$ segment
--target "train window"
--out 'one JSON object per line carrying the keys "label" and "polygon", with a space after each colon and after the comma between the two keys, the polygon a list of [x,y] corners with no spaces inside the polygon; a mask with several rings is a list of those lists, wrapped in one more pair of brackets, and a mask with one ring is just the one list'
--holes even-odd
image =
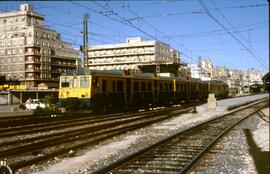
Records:
{"label": "train window", "polygon": [[107,81],[106,80],[102,80],[102,92],[106,92],[107,90]]}
{"label": "train window", "polygon": [[118,80],[117,83],[117,91],[123,91],[123,81]]}
{"label": "train window", "polygon": [[63,79],[62,77],[61,83],[61,87],[66,88],[64,87],[69,87],[70,82],[71,78],[69,77],[64,77]]}
{"label": "train window", "polygon": [[150,82],[149,81],[147,87],[150,92],[152,89],[152,83]]}
{"label": "train window", "polygon": [[139,91],[139,82],[138,81],[134,81],[134,85],[133,83],[134,87],[134,91]]}
{"label": "train window", "polygon": [[159,84],[160,91],[163,91],[163,85],[164,84],[160,83]]}
{"label": "train window", "polygon": [[113,91],[116,91],[116,84],[114,79],[113,81],[113,85],[112,83]]}
{"label": "train window", "polygon": [[169,86],[169,90],[172,91],[172,84],[170,82]]}
{"label": "train window", "polygon": [[165,83],[165,86],[164,91],[168,91],[168,83]]}
{"label": "train window", "polygon": [[176,90],[179,91],[180,89],[180,84],[176,84]]}
{"label": "train window", "polygon": [[80,80],[80,87],[83,88],[88,88],[89,86],[89,77],[81,77]]}
{"label": "train window", "polygon": [[141,91],[145,91],[146,89],[146,83],[145,82],[141,82]]}
{"label": "train window", "polygon": [[73,88],[77,88],[78,84],[78,80],[77,77],[74,77],[72,82],[72,86]]}

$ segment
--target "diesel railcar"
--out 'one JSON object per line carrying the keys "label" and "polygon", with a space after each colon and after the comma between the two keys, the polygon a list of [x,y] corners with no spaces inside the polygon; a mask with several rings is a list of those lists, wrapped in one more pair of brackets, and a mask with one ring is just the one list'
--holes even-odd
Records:
{"label": "diesel railcar", "polygon": [[209,93],[214,93],[216,97],[224,97],[228,95],[228,84],[218,81],[202,81],[194,79],[188,79],[177,77],[156,77],[153,73],[132,74],[128,71],[112,70],[114,71],[100,71],[84,69],[77,69],[79,70],[67,72],[60,77],[59,94],[59,99],[62,106],[67,107],[70,102],[76,102],[76,107],[85,108],[90,108],[93,110],[98,110],[102,109],[106,110],[122,108],[142,107],[151,105],[154,106],[199,100],[207,98]]}

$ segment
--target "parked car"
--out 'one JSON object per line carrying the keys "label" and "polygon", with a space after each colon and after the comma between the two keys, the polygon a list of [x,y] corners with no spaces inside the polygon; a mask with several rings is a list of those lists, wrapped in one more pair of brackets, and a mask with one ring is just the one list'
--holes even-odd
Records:
{"label": "parked car", "polygon": [[37,108],[38,107],[45,108],[46,104],[45,106],[45,103],[43,99],[28,99],[25,103],[25,107],[29,110],[33,110]]}

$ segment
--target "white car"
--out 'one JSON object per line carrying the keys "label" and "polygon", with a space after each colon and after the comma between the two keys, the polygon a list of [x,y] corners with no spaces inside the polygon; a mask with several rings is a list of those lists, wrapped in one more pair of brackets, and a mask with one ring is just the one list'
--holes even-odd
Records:
{"label": "white car", "polygon": [[37,108],[38,107],[45,108],[46,105],[45,104],[43,100],[41,99],[28,99],[25,104],[25,107],[29,110],[33,110]]}

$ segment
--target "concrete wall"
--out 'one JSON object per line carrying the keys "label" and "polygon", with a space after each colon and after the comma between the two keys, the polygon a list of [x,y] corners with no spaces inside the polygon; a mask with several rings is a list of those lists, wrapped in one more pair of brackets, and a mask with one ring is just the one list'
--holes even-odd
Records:
{"label": "concrete wall", "polygon": [[[0,105],[8,104],[8,99],[9,101],[8,97],[8,94],[0,94]],[[20,102],[19,98],[14,95],[11,95],[11,103],[9,104],[20,104]]]}
{"label": "concrete wall", "polygon": [[7,104],[8,104],[8,95],[6,94],[0,94],[0,105]]}

